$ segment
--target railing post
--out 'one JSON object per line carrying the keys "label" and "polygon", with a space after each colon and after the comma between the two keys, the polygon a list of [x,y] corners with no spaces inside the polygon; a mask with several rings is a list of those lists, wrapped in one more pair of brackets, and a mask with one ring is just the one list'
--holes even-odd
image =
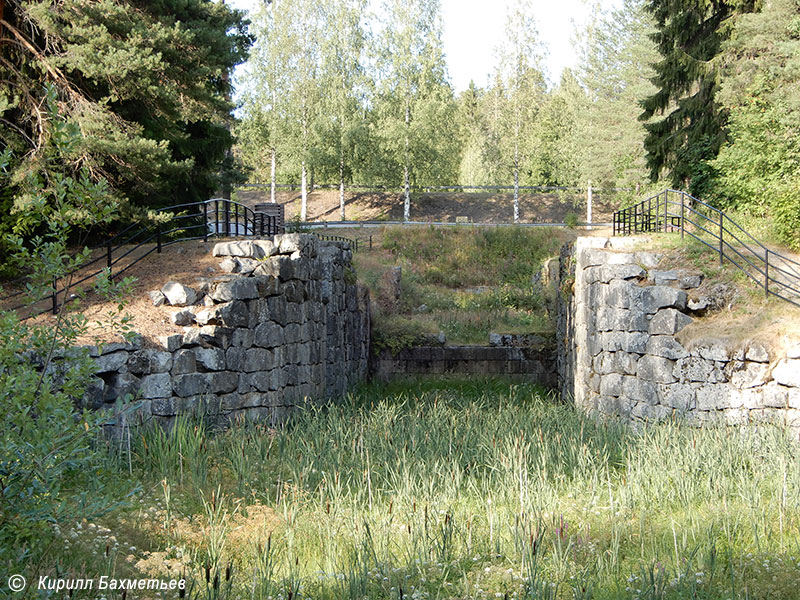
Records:
{"label": "railing post", "polygon": [[684,218],[685,220],[685,192],[681,191],[681,239],[684,240],[685,223]]}
{"label": "railing post", "polygon": [[215,226],[214,233],[217,238],[220,234],[220,230],[219,223],[220,219],[219,200],[215,198],[215,205],[214,222]]}
{"label": "railing post", "polygon": [[207,209],[208,207],[207,202],[203,202],[203,239],[204,243],[208,242],[208,213]]}
{"label": "railing post", "polygon": [[373,248],[373,241],[372,234],[370,234],[369,239],[369,249],[372,250]]}
{"label": "railing post", "polygon": [[160,223],[157,226],[156,238],[157,240],[157,252],[159,255],[162,251],[161,227]]}
{"label": "railing post", "polygon": [[668,231],[668,225],[667,227],[668,219],[668,190],[665,190],[664,211],[664,232],[667,233]]}
{"label": "railing post", "polygon": [[234,220],[235,236],[238,237],[239,235],[239,208],[238,203],[234,205]]}
{"label": "railing post", "polygon": [[765,251],[765,277],[764,284],[765,298],[769,298],[769,254],[770,250],[767,248]]}
{"label": "railing post", "polygon": [[230,237],[230,204],[227,200],[223,200],[224,204],[225,226],[225,233],[226,237]]}
{"label": "railing post", "polygon": [[109,274],[111,273],[112,265],[112,251],[113,251],[111,242],[107,242],[107,267],[109,270]]}
{"label": "railing post", "polygon": [[52,309],[53,316],[58,313],[58,307],[57,296],[58,292],[57,283],[57,279],[55,276],[53,279]]}
{"label": "railing post", "polygon": [[720,266],[724,265],[723,264],[723,256],[724,258],[723,249],[723,235],[724,227],[723,222],[724,216],[721,210],[719,216],[720,221],[719,224],[719,244],[720,262]]}

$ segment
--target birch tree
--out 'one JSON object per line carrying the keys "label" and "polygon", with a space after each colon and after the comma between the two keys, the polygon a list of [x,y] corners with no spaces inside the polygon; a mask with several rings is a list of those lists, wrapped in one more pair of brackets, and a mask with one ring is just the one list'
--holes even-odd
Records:
{"label": "birch tree", "polygon": [[321,140],[318,163],[323,174],[335,174],[339,184],[340,218],[346,220],[345,195],[345,181],[351,179],[354,168],[353,163],[358,155],[357,146],[365,141],[366,129],[363,108],[366,104],[366,77],[362,63],[365,35],[360,18],[367,5],[366,0],[342,0],[324,5],[325,32],[321,42],[321,71],[320,84],[323,91],[321,113],[318,120]]}
{"label": "birch tree", "polygon": [[278,149],[282,126],[286,119],[286,100],[283,92],[287,86],[288,41],[290,36],[285,20],[278,20],[278,1],[261,3],[253,16],[252,29],[257,37],[244,75],[243,118],[237,130],[240,142],[239,148],[245,163],[252,168],[258,178],[262,178],[266,172],[265,161],[269,160],[270,201],[276,203]]}
{"label": "birch tree", "polygon": [[410,220],[410,188],[412,178],[429,182],[455,178],[459,160],[455,132],[455,104],[451,87],[448,83],[441,36],[442,29],[439,0],[387,0],[384,6],[387,17],[382,34],[378,39],[378,82],[377,117],[379,133],[388,159],[401,167],[404,196],[403,221]]}
{"label": "birch tree", "polygon": [[316,120],[320,106],[319,72],[320,68],[320,46],[323,29],[322,0],[283,0],[263,5],[254,17],[258,41],[254,54],[248,65],[250,88],[245,96],[245,139],[249,149],[244,153],[259,154],[257,139],[265,146],[270,157],[271,199],[275,202],[276,158],[280,153],[288,166],[299,169],[301,182],[301,220],[307,220],[308,179]]}
{"label": "birch tree", "polygon": [[543,52],[537,39],[537,32],[531,0],[516,0],[508,12],[504,42],[499,49],[499,61],[495,82],[499,94],[495,100],[502,100],[503,107],[495,113],[493,123],[497,145],[506,165],[510,166],[514,187],[513,214],[514,222],[519,222],[519,191],[521,167],[530,153],[529,142],[533,137],[531,129],[546,90],[545,80],[541,67]]}
{"label": "birch tree", "polygon": [[277,13],[278,24],[288,32],[286,43],[286,58],[287,138],[287,150],[292,158],[300,164],[301,190],[301,205],[300,220],[307,221],[308,189],[308,177],[312,152],[312,136],[314,132],[314,123],[319,114],[321,89],[319,85],[320,67],[320,49],[323,26],[322,19],[322,4],[320,0],[283,0]]}

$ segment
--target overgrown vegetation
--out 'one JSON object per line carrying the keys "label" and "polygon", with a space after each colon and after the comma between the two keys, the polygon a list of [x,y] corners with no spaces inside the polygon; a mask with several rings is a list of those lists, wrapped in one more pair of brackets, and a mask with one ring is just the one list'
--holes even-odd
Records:
{"label": "overgrown vegetation", "polygon": [[[131,506],[101,520],[78,521],[52,534],[65,572],[81,569],[120,576],[188,577],[191,598],[373,599],[620,598],[788,600],[795,597],[800,564],[797,545],[800,523],[800,451],[783,430],[766,426],[756,431],[691,428],[670,423],[634,429],[585,417],[532,386],[497,380],[418,380],[364,388],[340,405],[303,411],[285,429],[273,430],[242,424],[215,435],[200,423],[180,418],[168,437],[158,428],[132,432],[131,462],[143,489]],[[124,447],[120,459],[128,464]]]}
{"label": "overgrown vegetation", "polygon": [[[374,336],[377,346],[395,350],[419,342],[425,334],[446,333],[448,343],[466,343],[487,344],[489,332],[512,333],[538,333],[550,331],[552,327],[547,315],[547,290],[534,282],[545,260],[556,255],[561,245],[572,234],[551,228],[486,227],[387,227],[381,235],[380,250],[355,254],[358,276],[371,290],[375,305]],[[388,277],[389,270],[396,265],[401,268],[399,295]]]}
{"label": "overgrown vegetation", "polygon": [[[54,547],[53,529],[83,517],[93,518],[110,509],[121,498],[128,481],[113,476],[99,431],[107,418],[80,405],[93,370],[87,350],[74,348],[75,340],[87,330],[87,320],[80,313],[61,311],[55,324],[31,324],[20,320],[16,312],[2,311],[0,317],[0,424],[3,434],[0,438],[0,561],[10,574],[23,570],[34,575],[64,561],[59,550]],[[95,181],[85,168],[74,178],[61,169],[75,158],[80,137],[78,125],[57,112],[55,89],[47,87],[41,118],[43,143],[36,170],[28,171],[19,185],[26,204],[24,225],[28,238],[7,234],[1,239],[10,251],[6,258],[29,274],[24,295],[32,303],[52,294],[54,281],[68,282],[67,274],[86,262],[89,250],[70,255],[66,246],[74,229],[110,221],[117,207],[104,181]],[[119,312],[124,309],[124,297],[132,282],[128,279],[112,283],[106,271],[94,288],[106,298],[117,299]],[[8,147],[0,155],[0,185],[5,185],[21,161]],[[127,321],[114,311],[106,326],[128,334]],[[69,297],[69,288],[62,298]]]}

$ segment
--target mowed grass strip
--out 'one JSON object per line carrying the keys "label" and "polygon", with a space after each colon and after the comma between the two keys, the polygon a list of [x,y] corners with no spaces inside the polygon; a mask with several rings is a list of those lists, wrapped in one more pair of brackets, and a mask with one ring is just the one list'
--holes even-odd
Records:
{"label": "mowed grass strip", "polygon": [[537,388],[500,379],[478,381],[421,379],[365,387],[342,403],[303,411],[286,427],[278,429],[241,425],[215,435],[198,423],[181,420],[170,436],[154,429],[132,439],[133,466],[145,489],[134,510],[121,511],[105,522],[119,539],[135,539],[136,552],[118,567],[163,577],[180,572],[192,581],[194,597],[342,599],[385,598],[621,598],[796,599],[800,568],[800,450],[781,429],[695,429],[671,423],[630,428],[587,418]]}

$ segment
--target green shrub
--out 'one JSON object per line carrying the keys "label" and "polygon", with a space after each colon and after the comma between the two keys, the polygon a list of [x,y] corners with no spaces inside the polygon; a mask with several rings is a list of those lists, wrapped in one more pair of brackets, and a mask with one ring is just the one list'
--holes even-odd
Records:
{"label": "green shrub", "polygon": [[[87,330],[87,319],[62,307],[56,322],[24,323],[15,312],[0,311],[0,457],[0,560],[11,572],[36,573],[46,572],[57,526],[96,516],[111,507],[113,494],[105,470],[109,463],[101,438],[102,414],[76,411],[92,372],[92,361],[86,352],[73,348],[76,339]],[[30,273],[26,296],[33,303],[52,294],[53,280],[69,281],[64,276],[86,261],[88,250],[69,258],[66,244],[75,225],[86,227],[112,219],[115,203],[103,181],[93,181],[87,172],[69,173],[78,130],[57,113],[54,93],[50,89],[44,155],[38,172],[29,172],[15,201],[15,210],[25,212],[20,235],[6,235],[4,240],[12,254],[11,259]],[[114,284],[104,275],[96,289],[112,296],[130,286],[130,279]],[[15,159],[8,149],[0,155],[0,183]]]}

